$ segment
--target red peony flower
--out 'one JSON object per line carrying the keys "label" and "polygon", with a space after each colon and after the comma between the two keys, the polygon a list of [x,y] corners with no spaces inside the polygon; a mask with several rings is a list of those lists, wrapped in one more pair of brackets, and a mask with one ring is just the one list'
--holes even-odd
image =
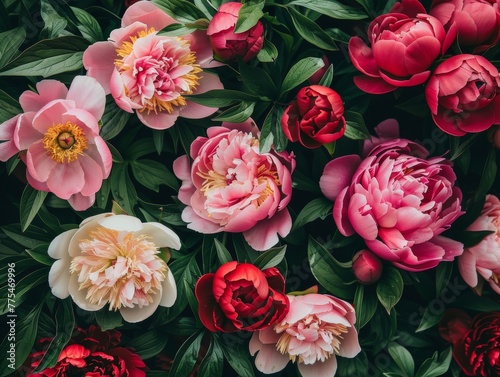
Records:
{"label": "red peony flower", "polygon": [[299,91],[294,101],[286,108],[281,120],[281,124],[286,137],[293,142],[299,141],[304,146],[308,148],[316,148],[339,139],[345,133],[346,123],[344,117],[344,108],[342,99],[338,93],[327,87],[316,85],[312,85],[303,88]]}
{"label": "red peony flower", "polygon": [[[62,351],[55,366],[36,373],[28,373],[26,377],[55,377],[78,376],[101,377],[145,377],[146,366],[139,356],[130,349],[122,347],[117,347],[120,341],[121,333],[116,330],[101,331],[99,327],[91,325],[87,330],[79,328],[75,328],[72,338],[69,343]],[[32,353],[28,359],[33,370],[37,367],[47,351],[46,350]],[[45,338],[40,340],[40,346],[52,340]]]}
{"label": "red peony flower", "polygon": [[453,357],[466,376],[487,377],[500,376],[500,312],[495,312],[481,313],[477,315],[471,320],[466,313],[456,309],[446,312],[440,324],[440,334],[448,341],[453,344]]}
{"label": "red peony flower", "polygon": [[254,331],[266,328],[281,321],[287,313],[289,308],[289,300],[284,293],[285,289],[284,278],[276,267],[261,270],[252,264],[233,261],[224,264],[214,273],[205,274],[197,281],[195,292],[199,305],[198,311],[201,322],[212,332],[220,331],[224,332],[247,331]]}
{"label": "red peony flower", "polygon": [[214,16],[209,25],[207,31],[213,49],[216,55],[227,61],[236,60],[239,56],[245,62],[250,60],[256,56],[263,46],[264,42],[264,26],[259,20],[256,25],[246,31],[239,33],[234,32],[236,23],[238,19],[239,10],[243,5],[239,2],[228,2],[221,5],[218,11]]}

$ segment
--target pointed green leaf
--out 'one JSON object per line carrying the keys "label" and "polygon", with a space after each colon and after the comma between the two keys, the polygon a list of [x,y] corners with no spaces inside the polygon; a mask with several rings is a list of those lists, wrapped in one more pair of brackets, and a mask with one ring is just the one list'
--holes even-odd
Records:
{"label": "pointed green leaf", "polygon": [[414,377],[414,371],[415,367],[413,358],[410,352],[406,348],[395,342],[389,342],[387,349],[389,353],[403,373],[404,377]]}
{"label": "pointed green leaf", "polygon": [[285,245],[280,247],[272,248],[262,253],[257,257],[253,263],[260,269],[263,270],[268,268],[277,266],[281,262],[285,256],[287,246]]}
{"label": "pointed green leaf", "polygon": [[384,307],[389,315],[391,310],[398,302],[401,298],[403,292],[404,284],[403,280],[399,271],[395,268],[391,267],[384,268],[384,272],[377,284],[376,292],[380,302]]}
{"label": "pointed green leaf", "polygon": [[19,51],[17,50],[20,48],[26,37],[26,32],[24,28],[19,27],[17,28],[0,33],[0,39],[2,42],[0,45],[0,68],[5,66]]}
{"label": "pointed green leaf", "polygon": [[293,8],[287,6],[287,9],[292,19],[293,24],[297,31],[303,39],[315,46],[322,49],[330,51],[334,51],[338,50],[338,48],[333,40],[320,26],[310,19],[303,15]]}
{"label": "pointed green leaf", "polygon": [[324,66],[324,62],[321,58],[311,57],[307,57],[302,59],[293,65],[287,73],[281,86],[281,91],[282,95],[299,85],[305,81],[310,77],[317,71]]}
{"label": "pointed green leaf", "polygon": [[217,256],[221,265],[232,261],[233,259],[230,253],[223,243],[216,239],[214,239],[214,243],[216,250]]}
{"label": "pointed green leaf", "polygon": [[289,5],[301,6],[313,10],[319,13],[333,18],[345,20],[358,20],[367,18],[367,14],[357,8],[351,6],[345,5],[335,0],[293,0],[286,5],[291,6]]}
{"label": "pointed green leaf", "polygon": [[240,9],[238,15],[238,19],[236,23],[234,33],[241,33],[247,31],[256,25],[257,23],[264,15],[262,11],[265,1],[262,0],[256,3],[252,2],[245,2]]}
{"label": "pointed green leaf", "polygon": [[39,191],[34,189],[29,185],[27,185],[24,190],[21,197],[20,206],[20,214],[21,228],[23,232],[27,229],[43,204],[48,192],[44,191]]}

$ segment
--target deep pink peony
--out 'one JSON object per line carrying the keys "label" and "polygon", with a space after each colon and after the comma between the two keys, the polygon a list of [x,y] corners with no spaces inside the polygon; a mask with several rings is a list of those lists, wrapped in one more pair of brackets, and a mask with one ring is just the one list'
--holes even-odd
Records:
{"label": "deep pink peony", "polygon": [[108,177],[111,169],[112,157],[109,149],[104,140],[99,136],[100,128],[98,122],[104,113],[105,103],[105,94],[103,89],[94,78],[76,75],[69,89],[61,82],[54,80],[42,80],[36,84],[37,93],[30,91],[22,92],[19,101],[24,112],[0,124],[0,140],[6,140],[0,147],[0,160],[5,161],[20,151],[20,157],[27,165],[26,176],[29,184],[37,190],[51,192],[60,198],[68,201],[74,209],[80,211],[88,209],[95,202],[95,194],[101,187],[103,179]]}
{"label": "deep pink peony", "polygon": [[487,195],[481,214],[467,229],[467,231],[491,231],[492,233],[488,235],[476,245],[464,249],[464,253],[458,258],[458,264],[461,276],[468,285],[474,288],[479,285],[479,276],[488,281],[493,290],[500,295],[500,201],[495,195]]}
{"label": "deep pink peony", "polygon": [[292,195],[292,185],[291,174],[295,167],[294,155],[287,152],[277,152],[259,153],[258,131],[251,119],[242,124],[223,123],[222,127],[212,127],[207,130],[207,137],[199,137],[192,143],[190,153],[193,163],[189,163],[188,156],[181,156],[174,161],[174,173],[183,182],[177,198],[187,206],[182,213],[182,219],[187,223],[189,228],[204,234],[216,233],[220,231],[242,233],[249,245],[258,250],[265,250],[278,243],[278,233],[283,237],[289,233],[292,223],[287,207]]}
{"label": "deep pink peony", "polygon": [[[102,331],[99,327],[92,325],[87,329],[75,328],[69,344],[64,347],[58,358],[55,366],[47,368],[37,373],[28,373],[26,377],[53,377],[76,376],[99,377],[145,377],[147,368],[145,364],[133,349],[119,346],[121,335],[120,331],[114,330]],[[32,353],[27,360],[33,369],[37,367],[46,353],[50,339],[44,338],[39,341],[39,346],[45,350]]]}
{"label": "deep pink peony", "polygon": [[364,75],[353,78],[357,87],[366,92],[373,94],[383,94],[394,90],[399,87],[407,87],[423,84],[431,74],[430,65],[449,48],[455,37],[456,33],[455,28],[450,28],[447,33],[440,21],[434,17],[426,13],[422,5],[416,0],[404,0],[400,3],[397,3],[389,13],[378,16],[369,24],[368,35],[369,47],[358,35],[351,38],[348,45],[349,55],[353,64]]}
{"label": "deep pink peony", "polygon": [[333,216],[339,231],[346,236],[357,234],[363,238],[368,248],[381,258],[389,261],[399,268],[410,271],[419,271],[432,268],[442,261],[450,261],[463,252],[463,245],[440,234],[451,226],[457,217],[461,215],[461,203],[462,195],[460,189],[454,186],[456,179],[451,162],[441,157],[427,158],[428,152],[425,148],[409,140],[396,138],[374,146],[363,160],[357,155],[346,155],[330,161],[325,167],[320,182],[321,190],[326,197],[334,201]]}
{"label": "deep pink peony", "polygon": [[356,280],[362,284],[371,284],[379,280],[382,274],[383,270],[383,265],[381,260],[374,253],[366,249],[364,249],[359,251],[353,256],[352,261],[352,267],[354,275],[356,278]]}
{"label": "deep pink peony", "polygon": [[467,54],[460,54],[448,58],[435,69],[432,76],[426,86],[425,92],[426,100],[435,123],[442,131],[454,136],[462,136],[466,134],[485,131],[494,124],[500,124],[500,78],[498,70],[494,65],[482,56]]}
{"label": "deep pink peony", "polygon": [[262,48],[264,44],[264,26],[259,20],[253,27],[246,31],[239,33],[234,32],[239,12],[243,4],[239,2],[228,2],[221,5],[209,24],[207,31],[213,49],[216,55],[224,60],[229,61],[239,58],[246,62],[254,58]]}
{"label": "deep pink peony", "polygon": [[221,65],[213,60],[213,54],[206,32],[199,30],[181,37],[161,36],[157,34],[161,29],[177,22],[149,1],[139,1],[128,8],[122,18],[122,27],[111,32],[108,41],[94,43],[83,53],[83,63],[88,75],[97,79],[104,88],[107,94],[111,93],[118,106],[128,112],[135,112],[139,118],[146,126],[156,129],[166,129],[173,126],[179,116],[192,119],[204,118],[214,113],[217,109],[196,104],[188,100],[185,95],[201,93],[214,89],[223,89],[222,84],[217,76],[201,69]]}
{"label": "deep pink peony", "polygon": [[496,43],[500,37],[500,17],[499,0],[434,0],[431,5],[430,14],[435,17],[447,28],[454,24],[457,29],[457,38],[460,45],[474,48],[473,52],[477,53],[485,50]]}
{"label": "deep pink peony", "polygon": [[307,294],[302,296],[289,296],[290,306],[289,312],[282,321],[274,326],[254,333],[249,344],[249,349],[252,356],[257,353],[255,364],[258,370],[266,374],[275,373],[285,368],[289,361],[295,362],[302,377],[333,377],[337,369],[337,363],[336,356],[351,358],[355,357],[361,350],[358,339],[358,335],[354,325],[356,321],[356,315],[354,309],[349,303],[329,295],[313,294]]}

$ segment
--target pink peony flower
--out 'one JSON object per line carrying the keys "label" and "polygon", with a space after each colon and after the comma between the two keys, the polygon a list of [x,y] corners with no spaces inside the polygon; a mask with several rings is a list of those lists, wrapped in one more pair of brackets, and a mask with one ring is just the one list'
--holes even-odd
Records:
{"label": "pink peony flower", "polygon": [[55,297],[63,299],[70,295],[75,303],[83,310],[96,311],[109,304],[109,310],[119,310],[125,321],[132,322],[139,322],[151,316],[159,306],[171,307],[177,298],[176,284],[172,274],[161,256],[161,248],[170,248],[179,249],[181,246],[179,238],[173,231],[161,224],[153,222],[142,223],[137,217],[107,213],[87,218],[81,223],[79,228],[66,231],[55,238],[50,244],[48,250],[49,256],[56,259],[49,272],[49,284]]}
{"label": "pink peony flower", "polygon": [[407,87],[423,84],[431,75],[430,66],[439,56],[443,55],[453,42],[456,34],[455,28],[451,28],[446,33],[442,24],[436,18],[425,13],[425,8],[416,0],[404,0],[400,3],[396,3],[391,12],[376,17],[370,24],[368,30],[369,47],[360,37],[356,36],[351,38],[348,45],[349,55],[353,64],[363,75],[355,77],[354,81],[357,87],[366,92],[373,94],[381,94],[393,91],[399,87]]}
{"label": "pink peony flower", "polygon": [[357,281],[363,284],[371,284],[379,280],[382,274],[383,270],[383,265],[381,261],[374,253],[369,250],[365,249],[359,251],[353,256],[352,261],[352,269]]}
{"label": "pink peony flower", "polygon": [[469,231],[493,231],[476,245],[464,249],[464,253],[458,258],[458,264],[461,276],[468,285],[474,288],[479,285],[479,276],[488,281],[491,287],[496,293],[500,294],[500,201],[495,195],[487,195],[481,214],[467,229]]}
{"label": "pink peony flower", "polygon": [[292,223],[290,215],[286,207],[291,198],[292,190],[291,174],[295,167],[294,155],[283,152],[259,153],[259,141],[256,127],[251,119],[242,124],[223,123],[222,127],[212,127],[207,130],[207,137],[198,137],[191,145],[191,157],[193,161],[191,167],[187,156],[180,157],[173,162],[174,173],[183,182],[177,198],[187,206],[182,213],[182,219],[188,223],[188,228],[207,234],[222,232],[241,232],[250,246],[257,250],[266,250],[278,242],[278,233],[283,237],[289,233]]}
{"label": "pink peony flower", "polygon": [[60,198],[68,201],[75,210],[86,210],[95,202],[95,194],[101,187],[103,179],[108,177],[111,169],[112,157],[109,148],[99,134],[100,129],[98,122],[104,113],[105,103],[105,93],[95,79],[83,76],[76,76],[68,90],[64,84],[55,80],[43,80],[35,84],[38,92],[26,91],[21,94],[19,101],[24,112],[0,124],[0,140],[6,140],[0,147],[0,160],[5,161],[20,151],[20,156],[27,166],[27,179],[30,185],[37,190],[51,192]]}
{"label": "pink peony flower", "polygon": [[356,233],[363,238],[368,248],[381,258],[389,261],[399,268],[410,271],[419,271],[433,268],[442,260],[450,261],[463,252],[463,244],[440,235],[461,215],[461,203],[462,195],[460,189],[454,186],[456,179],[451,162],[441,157],[427,159],[428,151],[420,145],[405,139],[394,139],[376,144],[363,160],[358,155],[346,155],[330,161],[325,167],[320,182],[321,190],[326,197],[334,201],[333,217],[339,230],[345,237]]}
{"label": "pink peony flower", "polygon": [[458,54],[447,59],[437,66],[425,88],[425,96],[435,124],[443,131],[454,136],[463,136],[469,133],[475,133],[485,131],[494,124],[500,124],[500,77],[498,69],[490,62],[480,55]]}
{"label": "pink peony flower", "polygon": [[209,24],[207,31],[214,52],[222,59],[228,61],[235,60],[239,57],[246,62],[254,58],[262,48],[264,44],[264,27],[261,21],[248,30],[240,33],[234,32],[239,12],[243,4],[239,2],[228,2],[221,5]]}
{"label": "pink peony flower", "polygon": [[457,38],[460,45],[474,47],[474,52],[478,53],[485,50],[496,43],[500,37],[500,17],[499,0],[433,0],[429,14],[435,17],[448,29],[454,23],[457,29]]}
{"label": "pink peony flower", "polygon": [[276,325],[254,333],[249,344],[250,355],[256,355],[255,364],[258,370],[266,374],[275,373],[284,369],[290,360],[297,364],[301,377],[333,377],[337,369],[336,355],[348,358],[354,358],[361,350],[359,343],[357,332],[354,326],[356,319],[354,308],[347,302],[329,295],[315,294],[308,294],[301,296],[289,296],[290,306],[289,312],[281,322]]}
{"label": "pink peony flower", "polygon": [[94,43],[83,53],[83,63],[88,75],[97,79],[104,88],[107,94],[111,93],[118,106],[128,112],[135,112],[143,124],[154,129],[166,129],[173,126],[179,116],[191,119],[204,118],[214,113],[217,109],[195,104],[184,96],[214,89],[223,89],[222,84],[217,76],[201,69],[221,65],[213,60],[213,54],[207,37],[204,31],[199,30],[181,37],[159,36],[158,32],[167,26],[177,22],[149,1],[139,1],[128,8],[122,18],[122,27],[111,32],[108,41]]}

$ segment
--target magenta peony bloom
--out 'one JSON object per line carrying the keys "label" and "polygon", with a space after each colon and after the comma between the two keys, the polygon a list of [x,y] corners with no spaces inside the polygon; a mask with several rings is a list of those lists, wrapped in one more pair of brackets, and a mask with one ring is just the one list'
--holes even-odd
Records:
{"label": "magenta peony bloom", "polygon": [[285,368],[289,361],[295,362],[302,377],[333,377],[337,369],[336,355],[348,358],[354,358],[361,350],[358,339],[358,335],[354,326],[356,319],[354,308],[347,302],[329,295],[313,294],[309,294],[301,296],[289,296],[290,306],[288,313],[282,321],[276,325],[254,333],[249,344],[250,355],[256,355],[255,364],[258,370],[266,374],[275,373]]}
{"label": "magenta peony bloom", "polygon": [[154,129],[166,129],[173,126],[179,116],[192,119],[204,118],[214,113],[217,109],[196,104],[186,99],[185,95],[201,93],[214,89],[223,89],[222,84],[217,76],[201,69],[221,64],[212,60],[212,50],[205,32],[199,30],[180,38],[158,35],[157,33],[166,26],[177,22],[149,1],[139,1],[128,8],[122,18],[122,27],[111,32],[108,41],[94,43],[83,53],[83,63],[88,75],[97,79],[104,88],[107,94],[111,93],[118,106],[128,112],[135,112],[143,124]]}
{"label": "magenta peony bloom", "polygon": [[499,0],[434,0],[431,5],[430,14],[435,17],[447,28],[454,24],[457,29],[457,37],[458,41],[461,46],[474,47],[474,52],[478,53],[485,50],[496,43],[500,37],[500,17]]}
{"label": "magenta peony bloom", "polygon": [[132,216],[105,213],[85,219],[78,228],[67,231],[56,237],[49,245],[48,255],[56,259],[49,272],[49,284],[55,297],[63,299],[70,296],[81,309],[88,311],[97,311],[109,303],[109,310],[119,310],[125,321],[135,323],[143,320],[152,315],[159,306],[169,307],[173,305],[177,297],[176,282],[166,263],[161,257],[160,248],[168,248],[181,249],[180,239],[174,232],[162,224],[154,222],[142,223],[139,219]]}
{"label": "magenta peony bloom", "polygon": [[51,192],[60,198],[68,201],[74,209],[80,211],[88,209],[95,202],[95,194],[101,187],[103,179],[108,177],[111,169],[112,157],[109,148],[99,134],[100,130],[98,122],[104,113],[105,103],[105,93],[95,79],[83,76],[76,76],[68,90],[64,84],[55,80],[43,80],[35,85],[38,92],[26,91],[21,94],[19,101],[24,112],[0,124],[0,140],[8,140],[0,145],[0,160],[5,161],[20,151],[20,156],[27,166],[26,176],[29,184],[37,190]]}
{"label": "magenta peony bloom", "polygon": [[254,58],[262,48],[264,44],[264,27],[261,21],[248,30],[240,33],[234,32],[240,8],[242,7],[242,3],[238,2],[228,2],[221,5],[209,24],[207,31],[213,49],[216,55],[227,61],[235,60],[239,57],[246,62]]}
{"label": "magenta peony bloom", "polygon": [[458,264],[461,276],[468,285],[474,288],[479,284],[479,276],[488,281],[491,287],[496,293],[500,294],[500,201],[495,195],[487,195],[481,214],[467,229],[469,231],[492,231],[492,233],[486,237],[476,245],[465,249],[463,254],[458,259]]}
{"label": "magenta peony bloom", "polygon": [[371,284],[379,280],[382,274],[383,270],[383,265],[379,257],[369,250],[364,249],[359,251],[353,256],[352,261],[352,267],[354,275],[356,278],[356,280],[362,284]]}
{"label": "magenta peony bloom", "polygon": [[[103,331],[97,326],[92,325],[87,329],[75,328],[69,344],[64,347],[58,358],[55,366],[47,368],[37,373],[28,373],[26,377],[53,377],[76,376],[99,377],[145,377],[147,368],[145,364],[133,349],[119,346],[121,334],[118,330]],[[34,369],[39,365],[47,350],[50,339],[42,338],[38,345],[45,350],[32,353],[28,359],[30,366]]]}
{"label": "magenta peony bloom", "polygon": [[466,134],[485,131],[494,124],[500,124],[500,76],[497,68],[485,58],[478,55],[460,54],[448,58],[435,69],[432,76],[426,86],[425,92],[426,100],[435,123],[442,131],[454,136],[462,136]]}
{"label": "magenta peony bloom", "polygon": [[442,260],[450,261],[463,252],[463,244],[440,235],[461,215],[461,203],[462,195],[460,189],[454,186],[456,177],[450,162],[441,157],[427,159],[428,151],[420,145],[405,139],[395,139],[375,145],[363,160],[358,155],[346,155],[330,161],[325,167],[320,182],[321,190],[326,197],[334,201],[333,217],[339,230],[345,237],[356,233],[363,238],[368,248],[381,258],[389,261],[399,268],[410,271],[421,271],[435,267]]}
{"label": "magenta peony bloom", "polygon": [[355,77],[354,81],[357,87],[366,92],[373,94],[381,94],[393,91],[399,87],[407,87],[423,84],[431,74],[430,65],[449,48],[455,37],[456,31],[454,27],[446,32],[443,25],[436,18],[425,13],[423,6],[416,0],[403,0],[401,4],[397,2],[391,12],[377,17],[369,24],[368,35],[369,46],[359,37],[355,36],[351,38],[348,45],[349,55],[353,64],[364,75]]}
{"label": "magenta peony bloom", "polygon": [[287,207],[292,195],[292,185],[291,174],[295,167],[294,155],[283,152],[278,153],[274,151],[263,154],[259,153],[259,141],[256,127],[250,118],[246,123],[240,124],[223,123],[222,127],[212,127],[207,130],[207,137],[198,137],[191,145],[191,157],[193,161],[191,167],[187,156],[180,157],[173,162],[174,174],[183,181],[178,197],[181,202],[187,205],[182,214],[182,219],[188,223],[188,228],[207,234],[222,232],[241,232],[250,246],[257,250],[266,250],[278,242],[278,233],[283,237],[289,233],[292,223]]}

